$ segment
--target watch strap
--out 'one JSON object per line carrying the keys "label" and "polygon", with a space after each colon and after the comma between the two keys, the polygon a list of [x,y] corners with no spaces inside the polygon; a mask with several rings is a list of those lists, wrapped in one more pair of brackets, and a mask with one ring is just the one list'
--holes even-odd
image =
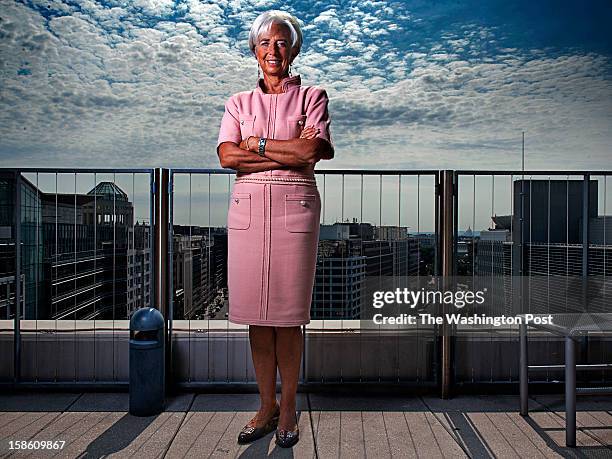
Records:
{"label": "watch strap", "polygon": [[265,148],[267,139],[263,137],[262,136],[259,140],[258,145],[258,154],[262,157],[266,156],[265,155]]}

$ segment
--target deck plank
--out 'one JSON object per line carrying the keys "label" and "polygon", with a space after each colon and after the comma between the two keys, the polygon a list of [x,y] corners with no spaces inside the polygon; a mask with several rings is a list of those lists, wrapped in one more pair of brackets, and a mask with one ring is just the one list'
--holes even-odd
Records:
{"label": "deck plank", "polygon": [[340,411],[340,457],[352,457],[356,458],[361,457],[365,457],[365,442],[363,428],[363,420],[361,411]]}
{"label": "deck plank", "polygon": [[215,412],[188,412],[179,430],[167,451],[166,457],[170,458],[197,457],[197,449],[196,444],[206,427],[212,420],[214,416]]}
{"label": "deck plank", "polygon": [[434,457],[438,458],[447,457],[466,457],[464,452],[434,414],[430,412],[404,412],[406,422],[416,445],[418,455],[422,457]]}
{"label": "deck plank", "polygon": [[[128,415],[128,394],[90,393],[63,395],[56,401],[48,394],[41,395],[41,403],[37,405],[37,395],[3,395],[7,407],[0,406],[0,457],[52,457],[49,451],[8,451],[8,440],[66,440],[64,449],[56,452],[58,457],[96,457],[191,458],[210,457],[221,458],[294,457],[308,459],[319,457],[381,458],[418,457],[529,457],[539,458],[562,457],[608,457],[612,455],[612,397],[578,401],[577,448],[565,448],[565,415],[561,396],[539,396],[530,400],[530,416],[524,417],[518,415],[518,396],[464,396],[444,401],[435,397],[337,397],[299,394],[298,407],[300,442],[291,449],[283,449],[275,445],[273,432],[264,438],[248,445],[238,445],[236,439],[241,428],[255,415],[259,402],[257,394],[209,394],[196,396],[188,394],[169,399],[166,410],[159,415],[144,418]],[[18,411],[21,401],[26,409]]]}
{"label": "deck plank", "polygon": [[362,417],[366,457],[392,457],[390,446],[390,439],[387,432],[385,420],[382,411],[362,411]]}
{"label": "deck plank", "polygon": [[391,457],[408,457],[413,458],[418,457],[415,445],[415,440],[408,426],[403,412],[397,411],[383,411],[382,415],[385,425],[386,434],[389,444]]}
{"label": "deck plank", "polygon": [[312,413],[314,425],[314,432],[316,440],[317,450],[319,457],[328,458],[332,458],[339,457],[340,453],[340,442],[341,420],[339,411],[317,411]]}

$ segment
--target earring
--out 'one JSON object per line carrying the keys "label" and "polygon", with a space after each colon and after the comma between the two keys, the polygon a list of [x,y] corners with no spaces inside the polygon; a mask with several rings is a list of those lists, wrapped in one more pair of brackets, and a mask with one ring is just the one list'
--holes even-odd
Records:
{"label": "earring", "polygon": [[259,82],[260,79],[260,67],[258,62],[257,67],[257,72],[258,70],[257,78]]}
{"label": "earring", "polygon": [[291,78],[292,75],[292,64],[290,64],[288,74]]}

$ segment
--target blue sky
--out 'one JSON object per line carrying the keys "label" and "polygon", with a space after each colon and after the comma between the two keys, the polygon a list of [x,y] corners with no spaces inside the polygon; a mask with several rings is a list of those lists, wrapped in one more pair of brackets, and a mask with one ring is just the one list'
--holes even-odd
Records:
{"label": "blue sky", "polygon": [[526,134],[526,167],[534,169],[610,169],[612,165],[612,43],[610,2],[510,1],[320,1],[316,2],[232,1],[206,2],[195,1],[141,0],[132,2],[52,1],[2,2],[0,29],[1,88],[0,101],[0,166],[154,167],[219,167],[214,148],[224,102],[231,93],[254,88],[257,65],[247,46],[247,32],[253,19],[265,9],[286,9],[297,16],[304,25],[305,44],[295,63],[295,72],[301,74],[303,83],[320,85],[328,90],[336,159],[320,163],[317,168],[460,169],[520,168],[521,130]]}

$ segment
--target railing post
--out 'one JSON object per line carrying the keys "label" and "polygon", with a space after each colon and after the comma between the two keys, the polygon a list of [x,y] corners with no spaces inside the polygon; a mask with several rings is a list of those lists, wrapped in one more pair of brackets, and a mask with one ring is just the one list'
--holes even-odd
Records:
{"label": "railing post", "polygon": [[565,408],[566,430],[566,447],[576,447],[576,347],[575,342],[572,336],[565,336]]}
{"label": "railing post", "polygon": [[164,317],[166,323],[165,332],[165,363],[167,387],[171,383],[172,377],[172,321],[169,298],[169,261],[169,242],[168,238],[169,230],[169,170],[165,168],[156,168],[154,175],[154,265],[154,307],[160,311]]}
{"label": "railing post", "polygon": [[529,376],[528,359],[528,332],[526,324],[523,323],[519,325],[519,344],[520,348],[519,361],[519,376],[520,398],[520,413],[523,417],[528,415],[528,380]]}
{"label": "railing post", "polygon": [[[443,170],[441,174],[439,200],[439,211],[437,232],[439,236],[439,248],[441,265],[439,273],[442,277],[442,288],[444,292],[453,289],[454,263],[454,250],[455,198],[455,174],[453,170]],[[440,355],[441,369],[441,397],[445,399],[450,397],[452,386],[452,325],[443,320],[442,326]],[[443,303],[440,309],[443,315],[449,312],[449,305]]]}
{"label": "railing post", "polygon": [[[589,308],[588,293],[589,289],[588,282],[589,250],[589,235],[590,203],[590,175],[584,173],[582,191],[582,232],[581,236],[582,250],[581,283],[582,312],[590,312]],[[589,337],[586,335],[580,338],[580,347],[579,362],[582,364],[588,364]],[[580,376],[581,382],[585,382],[589,379],[585,371]]]}
{"label": "railing post", "polygon": [[15,262],[15,277],[14,275],[15,295],[14,326],[14,379],[15,383],[20,382],[21,376],[21,337],[20,330],[21,308],[21,171],[15,171],[14,206],[13,210],[14,222]]}
{"label": "railing post", "polygon": [[150,199],[149,218],[149,249],[150,253],[149,266],[150,277],[149,288],[149,302],[148,307],[155,307],[155,274],[156,272],[155,263],[155,200],[156,192],[155,169],[151,169],[150,176],[150,194],[149,201]]}
{"label": "railing post", "polygon": [[590,206],[590,174],[585,174],[583,179],[582,216],[582,233],[581,237],[582,241],[582,274],[583,280],[586,280],[588,275],[588,264],[589,228],[589,220],[590,216],[589,212]]}
{"label": "railing post", "polygon": [[168,222],[166,226],[166,231],[168,244],[166,268],[167,272],[166,277],[168,280],[167,289],[168,293],[166,297],[167,301],[166,319],[168,340],[167,344],[168,372],[166,378],[167,385],[171,385],[174,383],[173,350],[172,342],[173,334],[174,302],[173,256],[173,205],[174,175],[171,168],[168,172],[168,183],[166,196],[168,201]]}

